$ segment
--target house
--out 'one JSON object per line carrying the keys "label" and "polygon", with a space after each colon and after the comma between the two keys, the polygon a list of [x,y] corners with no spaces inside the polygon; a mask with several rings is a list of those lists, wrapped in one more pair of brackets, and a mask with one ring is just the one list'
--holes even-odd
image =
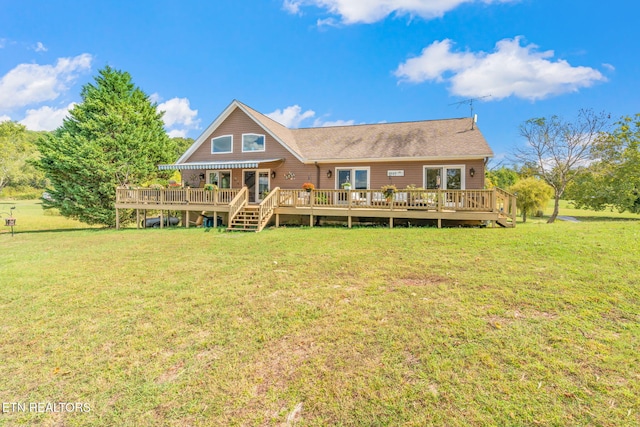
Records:
{"label": "house", "polygon": [[[515,200],[506,191],[484,190],[484,174],[486,162],[493,154],[482,134],[470,118],[312,128],[290,129],[235,99],[211,124],[175,164],[158,166],[162,170],[180,170],[185,187],[194,195],[207,184],[215,184],[216,191],[215,209],[199,198],[177,196],[176,201],[169,195],[171,209],[194,212],[200,209],[215,213],[228,213],[227,223],[258,229],[267,224],[256,225],[257,210],[269,198],[276,200],[269,202],[269,218],[275,213],[277,225],[280,215],[308,215],[312,226],[314,216],[333,217],[345,216],[350,226],[352,216],[389,218],[391,226],[394,218],[435,219],[440,227],[442,220],[485,221],[508,225]],[[143,206],[123,192],[115,207],[149,209],[148,204]],[[393,184],[398,190],[391,201],[381,191],[381,187]],[[241,192],[243,201],[239,211],[234,213],[233,201]],[[313,194],[304,194],[302,183],[314,184]],[[165,193],[161,204],[166,205],[168,201]],[[191,217],[187,213],[186,226]]]}

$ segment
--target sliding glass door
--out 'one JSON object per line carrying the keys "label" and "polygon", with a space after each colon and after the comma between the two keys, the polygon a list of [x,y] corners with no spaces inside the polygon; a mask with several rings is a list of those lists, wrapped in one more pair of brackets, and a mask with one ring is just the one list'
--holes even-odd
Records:
{"label": "sliding glass door", "polygon": [[[369,188],[370,182],[370,172],[369,168],[362,168],[353,167],[349,168],[337,168],[336,189],[344,189],[346,184],[350,184],[351,193],[350,193],[353,200],[364,200],[368,197],[367,193],[360,193],[353,190],[365,190]],[[347,203],[348,199],[346,194],[338,194],[338,202]]]}
{"label": "sliding glass door", "polygon": [[424,168],[424,188],[429,189],[459,190],[464,189],[464,173],[463,175],[464,166],[459,166],[429,166]]}

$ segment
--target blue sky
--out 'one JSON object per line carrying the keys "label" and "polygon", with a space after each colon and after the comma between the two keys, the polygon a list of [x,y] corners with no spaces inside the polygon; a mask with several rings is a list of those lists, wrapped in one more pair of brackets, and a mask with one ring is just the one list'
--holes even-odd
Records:
{"label": "blue sky", "polygon": [[485,97],[473,103],[479,126],[499,160],[522,142],[517,128],[526,119],[556,114],[571,119],[581,107],[610,113],[613,119],[638,113],[640,63],[636,43],[640,38],[637,22],[640,3],[629,0],[598,1],[552,0],[256,0],[174,1],[0,0],[0,120],[16,120],[35,130],[51,130],[60,125],[67,109],[80,100],[80,90],[105,64],[130,73],[135,81],[165,112],[165,122],[169,135],[195,137],[235,98],[291,127],[300,127],[421,120],[470,116],[469,104],[450,105],[468,99]]}

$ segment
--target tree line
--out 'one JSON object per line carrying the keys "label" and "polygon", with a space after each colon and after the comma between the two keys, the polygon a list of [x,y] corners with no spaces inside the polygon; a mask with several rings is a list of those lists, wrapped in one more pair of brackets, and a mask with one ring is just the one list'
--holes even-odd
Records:
{"label": "tree line", "polygon": [[512,154],[512,159],[518,166],[510,168],[504,167],[486,172],[488,184],[508,189],[517,194],[518,204],[525,222],[528,213],[542,208],[552,197],[554,201],[554,209],[548,221],[552,223],[557,218],[560,199],[571,200],[576,207],[595,210],[616,209],[620,212],[640,213],[640,114],[624,117],[613,124],[608,114],[591,110],[579,110],[576,118],[569,120],[556,116],[529,119],[520,126],[520,133],[525,141],[524,146],[517,147]]}
{"label": "tree line", "polygon": [[[116,186],[135,185],[168,179],[168,172],[158,171],[157,164],[174,162],[192,143],[192,139],[168,138],[158,107],[132,80],[130,74],[107,66],[81,90],[81,101],[72,108],[60,127],[52,132],[34,132],[15,122],[0,122],[0,197],[5,188],[31,188],[45,190],[49,194],[42,200],[44,208],[57,208],[62,215],[88,223],[109,226],[115,225],[115,190]],[[556,116],[533,118],[520,125],[520,133],[526,143],[512,152],[513,167],[502,167],[485,172],[487,187],[495,186],[517,193],[518,205],[525,221],[529,214],[545,205],[550,198],[554,198],[554,210],[548,222],[553,222],[557,216],[560,199],[570,199],[577,207],[598,210],[609,208],[640,213],[640,115],[624,117],[612,125],[609,115],[581,109],[573,120],[569,120]]]}
{"label": "tree line", "polygon": [[93,81],[82,88],[80,102],[73,107],[59,128],[51,132],[35,132],[27,130],[23,125],[9,121],[0,123],[0,196],[5,189],[31,194],[36,190],[48,193],[42,200],[43,208],[57,208],[62,215],[90,224],[115,225],[115,186],[167,180],[172,172],[160,172],[156,166],[160,163],[173,163],[194,141],[187,138],[169,138],[164,128],[162,113],[144,92],[133,83],[130,74],[105,66]]}

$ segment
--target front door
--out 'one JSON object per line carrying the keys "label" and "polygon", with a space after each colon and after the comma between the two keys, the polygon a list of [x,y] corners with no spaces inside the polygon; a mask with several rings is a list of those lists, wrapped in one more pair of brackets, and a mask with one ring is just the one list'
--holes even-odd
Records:
{"label": "front door", "polygon": [[260,203],[269,190],[269,171],[244,170],[244,185],[247,186],[248,194],[248,203]]}
{"label": "front door", "polygon": [[244,184],[248,190],[248,203],[256,203],[256,171],[251,170],[249,171],[244,171]]}

